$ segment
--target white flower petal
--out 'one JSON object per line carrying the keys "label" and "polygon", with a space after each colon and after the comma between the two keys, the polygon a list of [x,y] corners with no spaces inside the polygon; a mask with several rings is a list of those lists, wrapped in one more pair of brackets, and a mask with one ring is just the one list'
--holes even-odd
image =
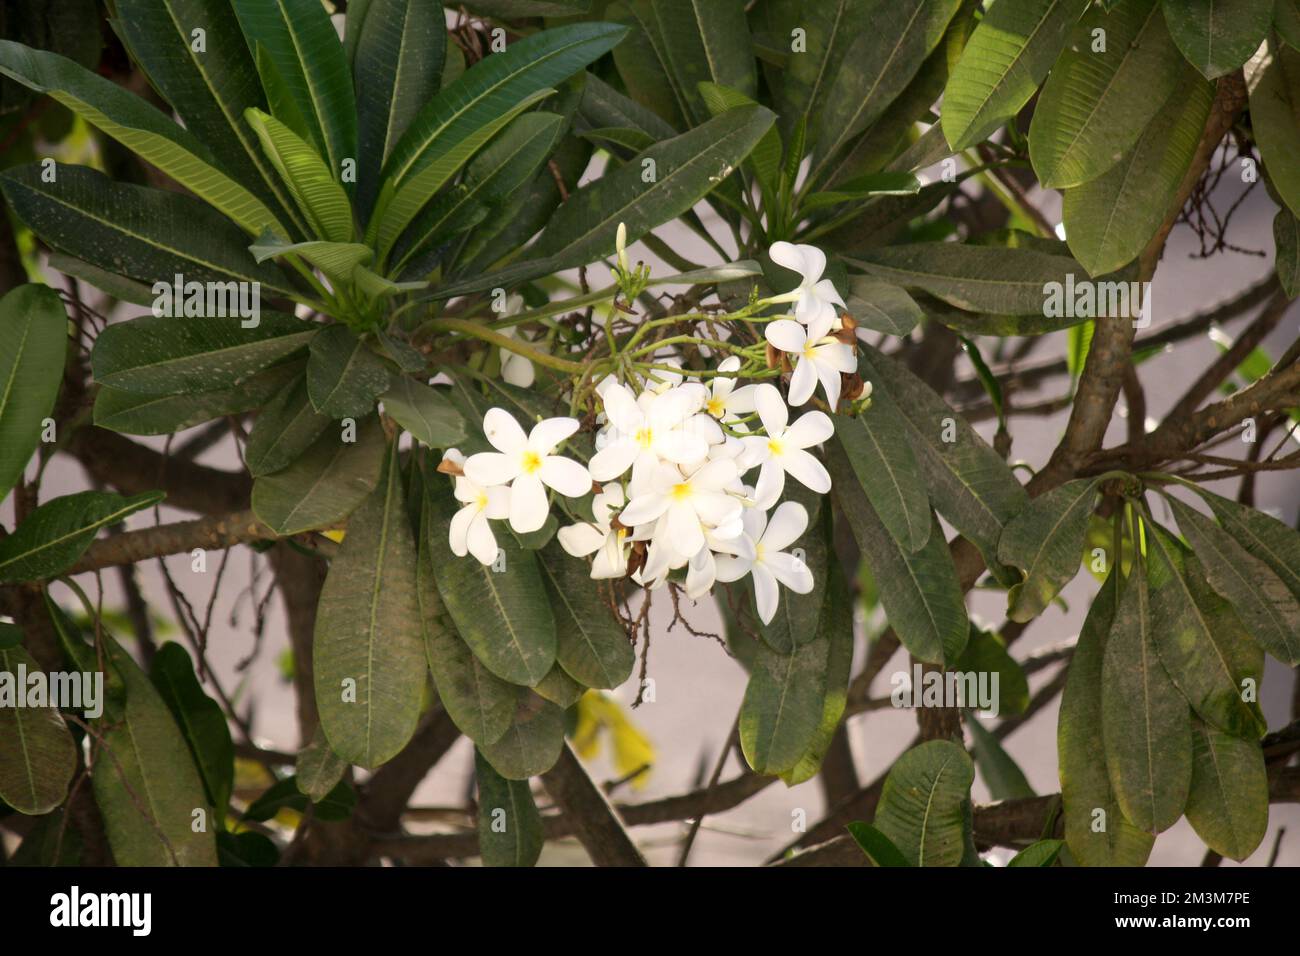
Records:
{"label": "white flower petal", "polygon": [[825,253],[818,247],[807,244],[801,244],[796,247],[801,255],[805,266],[802,271],[804,278],[804,284],[811,287],[818,283],[824,273],[827,261]]}
{"label": "white flower petal", "polygon": [[717,582],[730,583],[738,580],[751,571],[754,562],[750,559],[725,555],[716,555],[715,560],[715,577]]}
{"label": "white flower petal", "polygon": [[847,308],[846,304],[830,279],[822,279],[814,284],[813,291],[819,299]]}
{"label": "white flower petal", "polygon": [[694,507],[685,502],[674,502],[667,508],[667,535],[672,548],[680,554],[693,554],[706,545],[699,517]]}
{"label": "white flower petal", "polygon": [[619,516],[619,522],[626,527],[639,527],[655,521],[668,509],[669,499],[662,495],[653,493],[638,497],[634,497]]}
{"label": "white flower petal", "polygon": [[763,383],[757,387],[754,397],[754,403],[761,421],[769,436],[778,439],[788,423],[788,409],[777,388],[771,384]]}
{"label": "white flower petal", "polygon": [[510,524],[514,531],[521,533],[528,533],[540,529],[545,523],[549,508],[545,489],[541,481],[535,474],[521,474],[514,481],[511,487]]}
{"label": "white flower petal", "polygon": [[470,524],[478,514],[479,510],[476,505],[472,504],[457,511],[449,524],[449,542],[454,554],[459,557],[464,557],[468,552],[468,535]]}
{"label": "white flower petal", "polygon": [[798,539],[806,530],[808,522],[808,513],[801,503],[786,500],[771,515],[767,528],[762,537],[762,544],[767,552],[781,552]]}
{"label": "white flower petal", "polygon": [[813,394],[818,380],[818,370],[814,360],[800,357],[797,361],[791,378],[788,397],[790,406],[795,407],[805,404]]}
{"label": "white flower petal", "polygon": [[655,431],[651,449],[656,455],[671,462],[686,464],[694,462],[706,456],[708,452],[708,444],[703,436],[680,429]]}
{"label": "white flower petal", "polygon": [[641,450],[639,445],[629,437],[623,437],[607,445],[592,457],[589,464],[590,476],[598,482],[610,481],[624,474],[636,459]]}
{"label": "white flower petal", "polygon": [[766,554],[761,566],[768,570],[778,581],[796,593],[807,594],[814,588],[814,577],[804,562],[787,553],[779,552]]}
{"label": "white flower petal", "polygon": [[513,480],[520,472],[520,463],[518,454],[508,454],[493,452],[485,452],[472,455],[464,463],[465,475],[470,481],[482,487],[504,484]]}
{"label": "white flower petal", "polygon": [[469,551],[484,565],[491,565],[496,559],[499,549],[487,518],[481,512],[471,522],[468,529],[467,542]]}
{"label": "white flower petal", "polygon": [[828,405],[833,412],[837,409],[841,388],[841,372],[818,357],[808,360],[804,363],[815,367],[817,378],[820,382],[826,395]]}
{"label": "white flower petal", "polygon": [[519,355],[511,353],[503,356],[501,363],[501,371],[502,377],[508,384],[527,389],[535,382],[535,369],[532,361]]}
{"label": "white flower petal", "polygon": [[713,586],[716,576],[716,566],[713,554],[706,545],[689,562],[685,585],[687,594],[691,599],[698,599],[708,592]]}
{"label": "white flower petal", "polygon": [[768,324],[765,330],[765,339],[777,348],[785,352],[798,353],[802,351],[807,340],[807,334],[803,326],[791,319],[778,319]]}
{"label": "white flower petal", "polygon": [[694,508],[700,519],[712,526],[721,527],[740,518],[742,507],[739,501],[728,495],[715,492],[702,492],[692,496]]}
{"label": "white flower petal", "polygon": [[558,445],[577,431],[580,424],[576,419],[568,417],[557,417],[544,420],[533,426],[528,438],[528,446],[539,455],[549,455]]}
{"label": "white flower petal", "polygon": [[808,272],[803,251],[808,246],[798,246],[786,241],[777,241],[770,246],[769,255],[773,262],[782,267],[798,273],[803,277]]}
{"label": "white flower petal", "polygon": [[567,553],[575,557],[585,557],[596,552],[604,543],[607,536],[591,523],[581,523],[560,528],[557,533],[557,537],[561,545]]}
{"label": "white flower petal", "polygon": [[834,433],[834,425],[830,417],[820,411],[812,411],[803,415],[787,429],[781,439],[782,445],[788,449],[813,447],[830,439]]}
{"label": "white flower petal", "polygon": [[785,480],[785,471],[782,461],[771,459],[762,464],[755,488],[754,499],[756,508],[765,510],[777,502],[784,488]]}
{"label": "white flower petal", "polygon": [[602,397],[607,418],[613,427],[627,437],[634,437],[636,432],[644,426],[645,416],[631,392],[621,384],[613,383],[606,388]]}
{"label": "white flower petal", "polygon": [[485,489],[488,499],[488,504],[484,510],[486,517],[493,519],[505,519],[509,517],[510,497],[510,488],[503,485],[497,485]]}
{"label": "white flower petal", "polygon": [[587,469],[574,460],[559,456],[548,456],[543,459],[537,474],[541,481],[561,494],[571,498],[581,497],[592,490],[592,479]]}
{"label": "white flower petal", "polygon": [[500,451],[509,454],[522,450],[527,441],[527,437],[515,418],[503,409],[494,407],[488,410],[484,418],[484,433],[490,443]]}
{"label": "white flower petal", "polygon": [[757,610],[761,621],[765,624],[770,623],[775,614],[778,604],[779,596],[777,582],[771,572],[761,563],[756,563],[751,570]]}
{"label": "white flower petal", "polygon": [[800,449],[789,449],[782,457],[782,463],[786,472],[815,493],[824,494],[831,490],[831,479],[825,467],[807,451]]}
{"label": "white flower petal", "polygon": [[591,577],[597,580],[624,577],[627,572],[627,559],[625,551],[617,535],[611,534],[606,539],[604,544],[597,552],[592,564]]}

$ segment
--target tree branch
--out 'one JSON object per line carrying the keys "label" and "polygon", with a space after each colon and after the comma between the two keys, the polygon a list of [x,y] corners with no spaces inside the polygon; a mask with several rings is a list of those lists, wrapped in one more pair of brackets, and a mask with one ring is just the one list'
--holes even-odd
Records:
{"label": "tree branch", "polygon": [[566,741],[555,766],[541,775],[544,786],[564,814],[595,866],[646,866],[645,860],[627,833],[616,812],[600,789],[595,786]]}

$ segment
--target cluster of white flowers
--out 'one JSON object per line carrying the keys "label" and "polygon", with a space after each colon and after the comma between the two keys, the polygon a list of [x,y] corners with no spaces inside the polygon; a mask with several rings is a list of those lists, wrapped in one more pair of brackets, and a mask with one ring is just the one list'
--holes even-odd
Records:
{"label": "cluster of white flowers", "polygon": [[[797,501],[778,504],[788,475],[819,495],[831,491],[830,474],[809,450],[828,440],[835,430],[830,416],[818,410],[807,411],[793,420],[778,388],[769,383],[738,385],[739,357],[726,358],[706,385],[681,373],[658,371],[638,392],[609,376],[595,387],[602,406],[594,455],[586,467],[554,451],[580,427],[573,417],[542,420],[527,435],[509,412],[493,407],[484,418],[484,434],[496,450],[463,457],[454,449],[447,453],[444,469],[455,475],[455,496],[463,505],[450,524],[451,549],[491,565],[499,550],[488,519],[508,520],[513,531],[525,534],[542,528],[549,510],[547,487],[572,500],[594,492],[592,519],[559,529],[559,543],[571,556],[592,558],[591,576],[599,580],[628,576],[649,590],[663,586],[672,572],[685,569],[685,590],[694,599],[706,594],[716,582],[732,582],[751,574],[759,617],[767,624],[776,613],[780,584],[801,595],[813,590],[813,576],[798,555],[787,550],[807,530],[808,513]],[[836,307],[845,304],[830,281],[821,278],[826,257],[814,247],[777,243],[771,249],[772,260],[802,275],[800,287],[774,300],[794,304],[793,316],[768,323],[766,341],[792,357],[789,406],[805,404],[820,381],[833,411],[840,397],[840,374],[856,371],[855,349],[832,334],[842,327]]]}

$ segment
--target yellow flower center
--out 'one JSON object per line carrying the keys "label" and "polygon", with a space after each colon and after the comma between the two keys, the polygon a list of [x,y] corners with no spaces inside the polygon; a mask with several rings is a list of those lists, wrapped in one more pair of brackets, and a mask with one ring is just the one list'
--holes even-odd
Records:
{"label": "yellow flower center", "polygon": [[803,357],[808,358],[812,358],[814,354],[814,343],[810,340],[805,343],[805,344],[802,350]]}
{"label": "yellow flower center", "polygon": [[721,418],[725,411],[724,400],[717,397],[712,397],[707,404],[707,409],[710,414],[716,418]]}
{"label": "yellow flower center", "polygon": [[538,471],[542,465],[542,457],[535,452],[530,450],[524,453],[522,461],[522,471],[527,474],[531,475]]}
{"label": "yellow flower center", "polygon": [[671,490],[671,495],[674,500],[680,501],[689,498],[692,492],[691,484],[688,482],[683,482],[674,485]]}
{"label": "yellow flower center", "polygon": [[638,430],[635,436],[636,442],[643,448],[649,448],[653,441],[653,431],[649,428],[643,428]]}
{"label": "yellow flower center", "polygon": [[764,557],[765,548],[762,541],[755,543],[755,562],[757,563],[762,561]]}
{"label": "yellow flower center", "polygon": [[476,497],[475,503],[478,509],[481,510],[486,509],[489,503],[487,492],[480,490]]}
{"label": "yellow flower center", "polygon": [[771,454],[780,457],[783,453],[783,445],[778,439],[769,439],[767,444]]}

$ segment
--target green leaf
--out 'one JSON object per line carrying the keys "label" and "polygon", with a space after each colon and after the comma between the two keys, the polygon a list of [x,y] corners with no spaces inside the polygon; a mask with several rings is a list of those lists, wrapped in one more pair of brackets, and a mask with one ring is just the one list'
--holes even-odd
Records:
{"label": "green leaf", "polygon": [[518,687],[499,678],[480,663],[456,632],[435,585],[431,542],[433,511],[422,493],[420,532],[418,546],[417,588],[427,660],[441,704],[459,729],[478,744],[490,744],[500,739],[512,723],[519,695]]}
{"label": "green leaf", "polygon": [[459,634],[481,662],[496,675],[514,684],[533,687],[547,675],[556,659],[556,625],[534,553],[522,549],[509,533],[498,533],[498,567],[504,560],[504,571],[485,566],[471,556],[457,557],[451,551],[448,534],[449,524],[459,504],[452,499],[450,484],[439,479],[428,489],[431,514],[429,544],[437,590]]}
{"label": "green leaf", "polygon": [[972,738],[975,763],[992,799],[996,801],[1035,797],[1035,793],[1020,767],[1006,751],[998,740],[982,723],[977,717],[964,722]]}
{"label": "green leaf", "polygon": [[[73,776],[77,769],[77,747],[57,707],[32,704],[30,699],[21,707],[17,702],[30,692],[26,676],[41,672],[41,666],[20,646],[0,647],[0,796],[0,800],[21,813],[34,816],[48,813],[64,802]],[[20,677],[20,667],[26,673]]]}
{"label": "green leaf", "polygon": [[87,549],[100,529],[117,523],[132,513],[155,504],[164,498],[163,492],[149,492],[127,498],[111,493],[88,491],[58,497],[45,502],[33,512],[7,537],[0,539],[0,584],[41,580],[54,577],[73,565]]}
{"label": "green leaf", "polygon": [[[997,315],[1043,316],[1048,297],[1044,287],[1050,283],[1066,284],[1066,275],[1077,274],[1080,266],[1071,258],[1030,248],[1011,248],[943,242],[939,243],[919,243],[862,250],[846,262],[878,278],[903,287],[922,290],[960,309]],[[1054,328],[1064,328],[1084,318],[1060,318]]]}
{"label": "green leaf", "polygon": [[[1127,580],[1107,638],[1101,668],[1101,728],[1111,789],[1124,817],[1146,833],[1155,834],[1173,825],[1182,813],[1187,800],[1192,771],[1190,713],[1186,701],[1167,674],[1157,650],[1160,629],[1152,613],[1146,572],[1141,565]],[[1121,835],[1116,833],[1110,851],[1116,853]],[[1108,829],[1117,822],[1108,818]],[[1134,853],[1137,846],[1126,840]]]}
{"label": "green leaf", "polygon": [[107,78],[99,76],[56,54],[33,50],[7,40],[0,40],[0,73],[39,92],[46,93],[113,138],[231,218],[247,232],[256,235],[267,229],[285,230],[272,212],[254,195],[216,166],[211,153],[195,136],[169,120],[162,112]]}
{"label": "green leaf", "polygon": [[568,556],[555,540],[543,548],[539,565],[556,621],[556,659],[566,672],[589,688],[613,689],[621,685],[631,674],[635,661],[635,654],[624,630],[616,621],[602,593],[604,584],[589,577],[586,564]]}
{"label": "green leaf", "polygon": [[[751,171],[760,186],[765,202],[778,202],[779,187],[782,159],[782,145],[780,136],[775,127],[770,127],[759,141],[746,161],[746,168]],[[734,89],[703,81],[698,87],[712,116],[720,115],[730,109],[750,105],[756,101]],[[637,151],[647,148],[654,140],[635,147]]]}
{"label": "green leaf", "polygon": [[191,391],[212,391],[241,385],[261,372],[301,352],[322,327],[284,314],[265,312],[255,327],[245,328],[238,317],[192,316],[145,316],[107,326],[98,336],[90,359],[95,381],[117,389],[145,395],[168,395]]}
{"label": "green leaf", "polygon": [[1231,603],[1253,639],[1269,653],[1291,667],[1300,666],[1300,602],[1265,562],[1251,554],[1221,527],[1175,498],[1168,497],[1180,530],[1199,559],[1211,587]]}
{"label": "green leaf", "polygon": [[1287,586],[1293,595],[1300,599],[1300,533],[1275,518],[1247,506],[1209,492],[1202,488],[1197,488],[1197,493],[1209,504],[1223,528],[1253,556],[1263,561]]}
{"label": "green leaf", "polygon": [[[277,215],[294,215],[286,184],[280,181],[256,144],[255,137],[242,120],[246,108],[265,106],[265,98],[258,82],[255,64],[231,6],[211,0],[116,0],[113,26],[152,82],[175,109],[188,131],[209,147],[223,169],[258,196]],[[194,30],[204,30],[202,51],[195,49]]]}
{"label": "green leaf", "polygon": [[1032,96],[1064,48],[1071,29],[1090,4],[1090,0],[1000,0],[986,14],[975,29],[947,83],[943,98],[942,123],[946,138],[954,150],[964,150],[987,138],[1005,121],[1015,116]]}
{"label": "green leaf", "polygon": [[353,38],[353,12],[349,16],[348,44],[355,44],[350,61],[354,67],[358,120],[358,203],[363,219],[368,212],[381,183],[380,168],[423,105],[438,93],[448,42],[443,7],[434,0],[369,0],[360,27]]}
{"label": "green leaf", "polygon": [[19,285],[0,298],[0,502],[22,477],[26,466],[38,447],[44,420],[52,414],[62,380],[68,336],[67,315],[62,301],[54,290],[43,285]]}
{"label": "green leaf", "polygon": [[1028,506],[1007,524],[999,541],[998,558],[1004,563],[1020,568],[1024,574],[1024,581],[1011,588],[1008,597],[1008,616],[1012,621],[1027,622],[1043,612],[1059,592],[1078,573],[1083,544],[1095,502],[1100,478],[1072,480],[1031,501]]}
{"label": "green leaf", "polygon": [[629,33],[613,50],[613,59],[630,97],[674,131],[688,127],[689,110],[684,98],[686,92],[672,78],[673,69],[668,57],[667,44],[650,0],[616,0],[606,8],[606,19],[629,27]]}
{"label": "green leaf", "polygon": [[1065,845],[1065,841],[1057,839],[1045,839],[1034,843],[1020,852],[1008,862],[1007,867],[1049,867],[1053,865]]}
{"label": "green leaf", "polygon": [[871,862],[878,867],[906,867],[911,865],[889,838],[874,826],[860,821],[856,821],[847,825],[848,831]]}
{"label": "green leaf", "polygon": [[1089,182],[1064,192],[1062,213],[1067,242],[1073,254],[1093,277],[1109,273],[1134,260],[1153,236],[1170,211],[1203,132],[1214,96],[1214,88],[1189,66],[1184,66],[1179,84],[1140,134],[1134,146],[1108,171]]}
{"label": "green leaf", "polygon": [[1201,838],[1213,851],[1233,860],[1243,861],[1258,848],[1267,830],[1269,814],[1269,787],[1263,752],[1258,740],[1245,740],[1210,727],[1198,719],[1193,719],[1193,764],[1191,786],[1186,808],[1187,819]]}
{"label": "green leaf", "polygon": [[[265,822],[272,819],[283,810],[306,813],[310,800],[300,789],[295,778],[291,776],[277,781],[257,798],[244,813],[244,821]],[[351,816],[356,804],[356,793],[347,781],[342,781],[321,800],[312,804],[312,812],[315,819],[324,822],[332,822],[346,820]]]}
{"label": "green leaf", "polygon": [[321,802],[342,782],[350,764],[332,750],[319,724],[308,744],[298,755],[294,777],[298,790],[314,802]]}
{"label": "green leaf", "polygon": [[102,637],[104,654],[125,687],[125,705],[122,713],[112,719],[98,718],[93,722],[102,736],[96,751],[92,774],[94,796],[101,813],[114,860],[118,866],[216,866],[215,825],[197,833],[193,827],[196,809],[211,814],[203,783],[184,738],[162,698],[139,667],[109,634]]}
{"label": "green leaf", "polygon": [[144,395],[101,386],[96,396],[93,411],[93,423],[99,427],[131,435],[169,435],[215,419],[256,409],[270,401],[281,388],[302,378],[302,368],[300,362],[270,368],[231,388],[207,392],[197,392],[175,395]]}
{"label": "green leaf", "polygon": [[[40,165],[13,168],[0,175],[0,186],[18,216],[51,246],[116,275],[129,277],[152,287],[148,305],[157,305],[161,291],[171,303],[175,276],[182,275],[185,282],[258,283],[264,292],[293,298],[297,293],[275,265],[259,265],[248,253],[245,233],[207,204],[170,191],[116,183],[90,167],[59,165],[54,182],[44,182]],[[257,293],[244,294],[250,306],[258,306]],[[171,304],[179,315],[183,301]],[[153,286],[163,282],[166,292]]]}
{"label": "green leaf", "polygon": [[1285,209],[1280,209],[1274,220],[1273,231],[1275,242],[1275,268],[1281,287],[1289,298],[1300,297],[1300,218]]}
{"label": "green leaf", "polygon": [[739,719],[739,735],[745,759],[756,773],[784,775],[803,769],[798,778],[806,780],[808,768],[799,767],[813,750],[812,761],[818,766],[827,744],[825,725],[833,732],[843,711],[848,676],[840,650],[844,634],[852,634],[846,618],[852,613],[841,571],[836,573],[839,585],[820,606],[821,613],[814,639],[795,644],[787,654],[774,651],[765,641],[757,643]]}
{"label": "green leaf", "polygon": [[[1122,0],[1109,14],[1097,6],[1088,11],[1075,29],[1071,43],[1054,66],[1036,106],[1029,132],[1029,146],[1033,167],[1044,187],[1058,189],[1089,182],[1115,165],[1117,158],[1135,144],[1148,123],[1158,115],[1162,105],[1179,87],[1184,61],[1169,35],[1158,0]],[[1094,49],[1098,30],[1104,38],[1104,51]]]}
{"label": "green leaf", "polygon": [[316,617],[312,655],[316,698],[322,727],[331,748],[342,759],[369,769],[383,764],[403,748],[416,729],[426,677],[416,578],[416,549],[406,509],[395,445],[383,480],[357,510],[323,586]]}
{"label": "green leaf", "polygon": [[1103,726],[1103,663],[1106,641],[1114,622],[1120,574],[1116,566],[1092,602],[1070,662],[1058,718],[1057,741],[1066,842],[1075,861],[1086,866],[1141,866],[1146,862],[1155,837],[1133,826],[1123,815],[1114,796],[1107,767],[1107,751],[1099,728]]}
{"label": "green leaf", "polygon": [[1300,49],[1300,4],[1295,0],[1277,0],[1275,11],[1274,28],[1280,38],[1293,48]]}
{"label": "green leaf", "polygon": [[871,23],[870,28],[857,31],[846,51],[842,62],[830,78],[824,109],[813,115],[816,125],[814,163],[810,176],[816,179],[827,164],[860,133],[869,128],[904,90],[916,75],[929,55],[938,45],[962,0],[869,0],[860,13],[860,23]]}
{"label": "green leaf", "polygon": [[852,477],[848,461],[837,444],[827,445],[827,462],[839,503],[876,581],[889,622],[909,652],[922,661],[934,663],[955,662],[967,644],[969,626],[962,592],[943,532],[931,514],[932,529],[924,546],[915,553],[899,546]]}
{"label": "green leaf", "polygon": [[575,705],[587,689],[566,672],[557,662],[547,674],[533,689],[540,696],[565,710]]}
{"label": "green leaf", "polygon": [[1148,545],[1150,560],[1151,609],[1156,645],[1166,672],[1199,716],[1216,728],[1240,736],[1257,738],[1267,729],[1258,704],[1244,701],[1242,696],[1252,687],[1257,696],[1263,669],[1263,651],[1251,640],[1231,606],[1216,595],[1205,579],[1202,562],[1157,527],[1154,546]]}
{"label": "green leaf", "polygon": [[155,654],[150,665],[150,676],[154,686],[181,730],[202,780],[209,804],[217,811],[217,827],[224,827],[224,816],[229,804],[234,781],[234,748],[226,718],[220,706],[206,694],[196,678],[189,656],[182,646],[174,642],[166,642]]}
{"label": "green leaf", "polygon": [[963,860],[970,837],[970,790],[974,777],[974,767],[963,748],[949,741],[936,740],[924,743],[905,752],[890,769],[883,785],[875,819],[875,827],[896,846],[910,866],[956,866]]}
{"label": "green leaf", "polygon": [[[827,0],[821,3],[805,4],[800,1],[779,35],[784,41],[796,26],[804,30],[805,53],[791,56],[780,74],[781,82],[776,94],[779,115],[778,124],[782,138],[789,141],[800,118],[820,116],[832,84],[839,73],[847,50],[861,25],[869,0]],[[762,4],[758,9],[758,13],[772,13],[772,4]]]}
{"label": "green leaf", "polygon": [[924,313],[904,290],[896,286],[864,276],[851,276],[849,282],[849,288],[846,298],[847,308],[859,326],[899,337],[907,336],[919,323]]}
{"label": "green leaf", "polygon": [[479,744],[479,751],[487,762],[505,779],[521,781],[549,770],[556,762],[564,743],[564,710],[530,691],[524,691],[519,693],[519,700],[511,723],[502,737],[491,744]]}
{"label": "green leaf", "polygon": [[[1029,703],[1029,690],[1027,678],[1020,664],[1009,654],[1001,636],[972,625],[967,647],[952,669],[962,673],[997,675],[998,685],[995,702],[998,714],[1003,715],[1024,713]],[[978,706],[978,701],[968,700],[965,705],[973,708]]]}
{"label": "green leaf", "polygon": [[711,115],[699,88],[701,82],[710,82],[733,89],[747,97],[755,97],[757,88],[756,73],[744,0],[656,0],[648,4],[648,15],[654,18],[670,79],[694,124],[704,123]]}
{"label": "green leaf", "polygon": [[59,251],[55,250],[50,252],[47,262],[48,268],[80,280],[100,290],[119,302],[151,308],[155,299],[151,288],[133,280],[119,275]]}
{"label": "green leaf", "polygon": [[272,397],[259,414],[249,434],[244,450],[244,460],[250,474],[257,477],[273,473],[287,467],[303,454],[331,423],[330,418],[317,412],[309,402],[305,378],[299,373]]}
{"label": "green leaf", "polygon": [[479,844],[483,865],[490,867],[531,867],[538,861],[544,842],[541,817],[536,806],[527,780],[509,780],[499,775],[482,753],[475,750],[475,771],[477,790]]}
{"label": "green leaf", "polygon": [[251,506],[258,519],[280,535],[285,536],[338,524],[354,511],[378,484],[386,446],[383,429],[374,415],[357,422],[354,442],[345,440],[346,435],[327,430],[292,464],[276,472],[258,476],[253,485]]}
{"label": "green leaf", "polygon": [[217,848],[220,867],[274,867],[280,859],[279,849],[270,838],[259,832],[248,830],[235,834],[223,830],[217,832]]}
{"label": "green leaf", "polygon": [[854,474],[892,538],[907,552],[916,552],[925,545],[931,533],[930,505],[923,479],[907,434],[907,426],[886,389],[873,394],[871,405],[856,417],[834,415],[835,435],[851,465]]}
{"label": "green leaf", "polygon": [[376,399],[390,388],[393,375],[383,361],[363,339],[341,324],[327,326],[312,340],[307,371],[307,388],[310,401],[317,411],[334,419],[359,418],[373,410]]}
{"label": "green leaf", "polygon": [[1273,20],[1274,0],[1162,0],[1173,39],[1188,61],[1208,79],[1212,80],[1231,72],[1247,61],[1266,38]]}
{"label": "green leaf", "polygon": [[1006,463],[940,396],[902,365],[867,346],[862,346],[862,375],[873,385],[873,396],[886,389],[909,427],[910,442],[922,468],[932,505],[963,535],[977,546],[995,576],[1008,585],[1015,583],[1014,574],[1002,569],[997,560],[997,544],[1005,525],[1029,503],[1028,495]]}
{"label": "green leaf", "polygon": [[337,243],[346,243],[352,240],[354,233],[352,212],[347,194],[334,173],[317,152],[280,120],[256,108],[249,108],[245,114],[246,121],[257,135],[263,150],[283,180],[288,184],[297,205],[310,225],[310,233],[318,238]]}
{"label": "green leaf", "polygon": [[1245,75],[1249,96],[1252,130],[1267,172],[1277,192],[1294,215],[1300,215],[1300,51],[1270,37],[1246,64]]}
{"label": "green leaf", "polygon": [[231,0],[249,49],[263,51],[256,61],[266,89],[282,91],[288,102],[277,103],[278,94],[270,96],[272,112],[298,135],[311,141],[333,175],[340,175],[344,160],[357,158],[357,110],[347,58],[333,25],[320,0]]}
{"label": "green leaf", "polygon": [[392,387],[380,396],[385,412],[423,444],[432,448],[446,448],[465,440],[467,433],[464,419],[442,392],[402,374],[397,377]]}

